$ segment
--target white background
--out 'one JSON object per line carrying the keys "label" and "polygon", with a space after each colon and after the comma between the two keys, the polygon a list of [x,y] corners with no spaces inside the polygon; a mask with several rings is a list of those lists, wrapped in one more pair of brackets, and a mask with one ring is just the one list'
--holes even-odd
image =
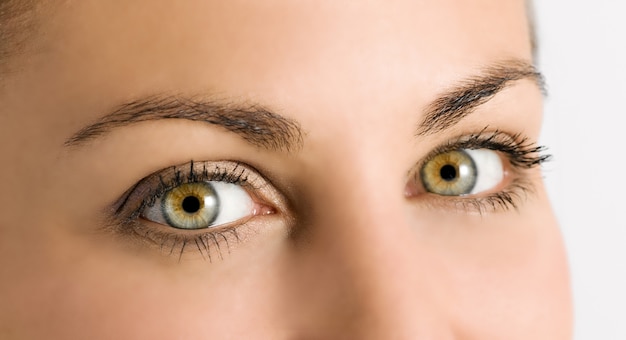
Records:
{"label": "white background", "polygon": [[549,192],[562,227],[569,254],[572,274],[575,306],[575,340],[626,340],[626,149],[625,145],[626,136],[626,2],[618,0],[535,0],[540,46],[539,65],[547,78],[549,90],[542,143],[547,144],[555,157],[553,162],[547,165],[545,174]]}

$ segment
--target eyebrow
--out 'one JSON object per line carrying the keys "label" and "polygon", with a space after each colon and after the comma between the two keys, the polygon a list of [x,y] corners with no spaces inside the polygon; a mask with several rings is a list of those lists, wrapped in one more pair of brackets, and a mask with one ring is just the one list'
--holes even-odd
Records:
{"label": "eyebrow", "polygon": [[440,132],[451,127],[473,112],[477,108],[490,100],[504,89],[516,82],[525,79],[533,81],[545,95],[546,91],[544,77],[531,63],[523,60],[508,60],[491,65],[483,69],[479,74],[463,80],[456,86],[446,91],[427,106],[425,116],[417,129],[417,136],[424,136]]}
{"label": "eyebrow", "polygon": [[93,123],[81,129],[65,141],[64,145],[70,147],[81,145],[89,141],[97,138],[117,128],[141,122],[170,119],[181,119],[201,122],[221,127],[240,136],[252,145],[274,151],[291,151],[300,149],[303,145],[303,132],[299,125],[296,121],[286,118],[259,105],[188,98],[177,96],[154,96],[137,100],[121,105],[112,112],[103,116]]}

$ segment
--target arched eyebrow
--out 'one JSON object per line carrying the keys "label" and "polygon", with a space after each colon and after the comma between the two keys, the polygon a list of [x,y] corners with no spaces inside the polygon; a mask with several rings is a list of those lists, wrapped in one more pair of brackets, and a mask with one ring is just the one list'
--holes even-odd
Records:
{"label": "arched eyebrow", "polygon": [[[65,141],[64,145],[70,147],[81,145],[105,134],[116,128],[146,121],[169,119],[182,119],[202,122],[221,127],[238,135],[251,144],[269,150],[295,151],[303,148],[303,133],[299,123],[271,111],[259,105],[188,98],[179,96],[153,96],[121,105],[110,113],[105,115],[93,123],[81,129]],[[416,135],[423,136],[440,132],[453,126],[514,82],[524,79],[533,80],[545,94],[544,78],[531,63],[523,60],[509,60],[492,65],[484,69],[480,74],[461,81],[459,85],[444,92],[427,106],[425,117],[418,126]]]}
{"label": "arched eyebrow", "polygon": [[486,103],[507,87],[518,81],[526,79],[534,82],[545,95],[546,92],[544,78],[540,72],[529,62],[522,60],[509,60],[494,64],[484,69],[477,75],[464,80],[458,85],[446,91],[429,104],[426,109],[425,117],[418,126],[416,136],[424,136],[440,132],[451,127],[473,112],[478,107]]}
{"label": "arched eyebrow", "polygon": [[81,129],[65,141],[65,146],[71,147],[80,145],[99,137],[117,128],[141,122],[168,119],[181,119],[201,122],[221,127],[240,136],[252,145],[275,151],[293,151],[302,148],[303,142],[303,134],[299,124],[295,121],[284,117],[259,105],[188,98],[177,96],[153,96],[121,105],[110,113],[105,115],[93,123]]}

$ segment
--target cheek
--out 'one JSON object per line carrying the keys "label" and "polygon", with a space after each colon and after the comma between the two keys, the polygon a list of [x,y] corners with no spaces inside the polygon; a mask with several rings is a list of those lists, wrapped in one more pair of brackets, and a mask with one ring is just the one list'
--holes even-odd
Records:
{"label": "cheek", "polygon": [[[355,319],[360,311],[382,318],[396,313],[403,300],[388,306],[389,287],[370,285],[366,282],[396,284],[397,291],[414,290],[410,322],[420,323],[435,311],[442,311],[443,325],[452,327],[458,339],[565,339],[571,326],[570,303],[566,263],[560,235],[546,200],[538,198],[530,198],[519,210],[490,214],[481,217],[430,211],[415,212],[412,231],[401,240],[388,229],[370,228],[373,242],[363,242],[364,251],[359,251],[356,231],[343,235],[336,232],[317,247],[314,238],[309,246],[317,264],[326,271],[317,270],[305,278],[298,269],[313,267],[290,251],[282,234],[273,234],[257,242],[263,245],[263,251],[254,243],[249,251],[235,252],[227,261],[183,266],[173,262],[168,265],[94,242],[86,243],[84,238],[55,233],[33,235],[18,248],[3,248],[2,259],[20,259],[19,264],[4,260],[1,274],[14,280],[0,280],[0,300],[13,308],[0,310],[0,331],[19,329],[14,338],[98,338],[159,339],[217,337],[251,338],[245,334],[254,329],[254,338],[261,338],[283,326],[311,324],[311,329],[324,329],[319,321],[331,318],[337,322],[325,324],[341,329],[351,322],[360,330],[365,319]],[[401,271],[374,271],[372,262],[386,259]],[[353,305],[343,308],[349,311],[340,315],[337,300]],[[389,273],[404,276],[397,280],[378,280]],[[417,285],[406,287],[410,281],[403,281],[413,274],[418,278]],[[354,268],[357,257],[369,257],[362,267]],[[333,252],[327,245],[332,239],[342,251]],[[371,253],[379,247],[390,250],[389,255]],[[381,217],[388,222],[390,216],[383,210]],[[416,258],[437,260],[435,265],[430,260],[416,262]],[[368,299],[382,298],[368,304]]]}
{"label": "cheek", "polygon": [[[0,300],[5,308],[0,308],[0,338],[49,339],[188,339],[232,336],[236,338],[251,338],[245,333],[252,329],[261,335],[267,327],[278,323],[270,308],[279,298],[279,285],[268,278],[276,267],[274,263],[276,247],[264,243],[269,250],[249,252],[233,253],[227,261],[210,263],[203,260],[182,264],[162,255],[163,261],[155,261],[154,257],[146,258],[145,254],[130,255],[126,250],[93,243],[86,244],[83,239],[62,234],[55,239],[48,238],[49,245],[34,238],[30,249],[10,253],[13,259],[21,258],[18,264],[5,261],[0,272],[3,278],[10,276],[13,280],[0,280]],[[246,265],[253,256],[256,260],[254,266]],[[272,235],[272,239],[281,239],[277,235]],[[39,239],[47,239],[43,234]]]}
{"label": "cheek", "polygon": [[513,211],[501,216],[486,217],[474,226],[466,225],[472,231],[455,238],[447,252],[444,271],[447,278],[443,280],[450,285],[445,305],[450,306],[451,318],[458,327],[462,339],[477,337],[483,339],[499,338],[516,339],[518,335],[524,338],[543,339],[568,338],[571,327],[571,311],[567,264],[564,253],[564,249],[557,225],[547,204],[530,202],[518,212]]}

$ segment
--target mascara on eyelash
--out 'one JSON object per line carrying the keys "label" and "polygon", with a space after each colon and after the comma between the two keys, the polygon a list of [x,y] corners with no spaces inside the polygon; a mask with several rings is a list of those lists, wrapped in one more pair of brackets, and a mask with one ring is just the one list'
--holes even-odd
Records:
{"label": "mascara on eyelash", "polygon": [[[209,161],[197,162],[192,160],[188,163],[170,167],[151,174],[140,180],[115,203],[111,207],[107,216],[106,228],[120,235],[124,235],[130,239],[148,243],[167,254],[178,254],[179,260],[188,247],[196,245],[193,250],[212,263],[212,255],[222,259],[224,250],[230,251],[231,245],[241,241],[240,229],[246,227],[253,216],[244,217],[232,222],[228,219],[234,218],[234,214],[242,213],[231,209],[222,218],[223,222],[218,225],[191,229],[184,231],[169,231],[170,226],[164,225],[159,227],[150,223],[162,224],[151,219],[156,215],[143,216],[145,209],[150,209],[170,191],[183,185],[204,182],[220,182],[212,184],[221,186],[233,184],[248,188],[255,193],[247,195],[258,196],[263,202],[271,202],[271,196],[267,196],[266,191],[271,193],[271,189],[262,189],[269,184],[254,168],[237,161]],[[266,207],[261,203],[260,211],[275,211],[274,207]],[[242,198],[234,195],[232,189],[228,189],[228,197]],[[255,217],[257,207],[250,211]]]}
{"label": "mascara on eyelash", "polygon": [[149,175],[142,179],[124,194],[115,204],[114,202],[111,216],[113,220],[118,220],[123,223],[127,223],[138,218],[141,214],[142,210],[146,208],[154,205],[156,200],[164,195],[168,190],[186,183],[206,181],[215,181],[249,186],[257,190],[258,186],[250,182],[249,177],[251,169],[239,162],[230,161],[204,162],[198,162],[191,160],[188,164],[173,166]]}
{"label": "mascara on eyelash", "polygon": [[488,211],[506,211],[510,209],[518,209],[519,204],[528,194],[534,190],[534,185],[523,170],[533,168],[551,159],[550,155],[541,154],[547,149],[530,142],[528,137],[523,137],[521,133],[511,134],[496,130],[487,133],[489,126],[476,133],[459,137],[448,142],[430,152],[428,156],[414,168],[414,182],[421,182],[420,172],[424,165],[440,155],[465,149],[486,149],[502,153],[513,170],[521,170],[513,172],[506,187],[482,197],[472,195],[450,196],[442,196],[429,192],[431,198],[425,202],[434,208],[455,208],[465,212],[476,212],[481,215]]}
{"label": "mascara on eyelash", "polygon": [[536,145],[528,137],[524,137],[520,132],[512,135],[498,130],[491,132],[486,132],[489,127],[485,127],[480,132],[459,138],[435,150],[432,154],[459,149],[481,149],[483,148],[501,152],[507,156],[510,163],[515,167],[528,169],[542,164],[552,159],[552,155],[548,154],[544,154],[548,147]]}

